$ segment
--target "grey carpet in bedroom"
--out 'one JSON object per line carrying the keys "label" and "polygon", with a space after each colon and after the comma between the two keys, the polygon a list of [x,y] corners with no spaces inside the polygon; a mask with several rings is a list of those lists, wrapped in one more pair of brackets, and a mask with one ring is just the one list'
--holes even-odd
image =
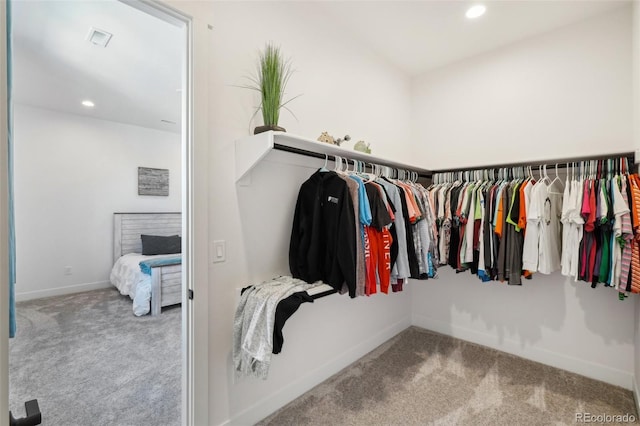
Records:
{"label": "grey carpet in bedroom", "polygon": [[264,420],[258,425],[443,425],[576,425],[576,413],[619,415],[631,414],[637,418],[632,392],[574,374],[443,335],[411,327]]}
{"label": "grey carpet in bedroom", "polygon": [[24,416],[24,400],[38,398],[45,426],[100,425],[118,426],[131,425],[179,425],[181,420],[181,311],[179,307],[166,309],[157,317],[135,317],[132,312],[132,301],[127,297],[121,296],[115,288],[17,303],[17,336],[10,340],[10,408],[16,416]]}

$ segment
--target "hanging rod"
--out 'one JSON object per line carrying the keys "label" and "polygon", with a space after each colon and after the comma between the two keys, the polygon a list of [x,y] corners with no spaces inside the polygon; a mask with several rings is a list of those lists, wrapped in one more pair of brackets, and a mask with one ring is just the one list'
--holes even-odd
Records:
{"label": "hanging rod", "polygon": [[623,153],[615,153],[603,155],[575,157],[558,159],[540,160],[529,162],[508,163],[460,168],[433,170],[431,170],[432,174],[472,171],[481,170],[507,168],[528,166],[535,167],[558,164],[558,169],[566,168],[567,163],[597,160],[607,160],[617,158],[627,158],[630,167],[636,164],[634,152],[627,152]]}
{"label": "hanging rod", "polygon": [[[336,161],[335,155],[330,154],[324,154],[290,146],[277,143],[274,143],[273,147],[277,150],[288,152],[300,155],[322,159],[327,158],[332,161]],[[433,173],[426,173],[422,170],[415,169],[410,167],[400,167],[386,164],[376,159],[376,160],[366,163],[389,167],[396,170],[405,170],[415,172],[420,178],[431,178]],[[345,157],[346,160],[355,161]]]}

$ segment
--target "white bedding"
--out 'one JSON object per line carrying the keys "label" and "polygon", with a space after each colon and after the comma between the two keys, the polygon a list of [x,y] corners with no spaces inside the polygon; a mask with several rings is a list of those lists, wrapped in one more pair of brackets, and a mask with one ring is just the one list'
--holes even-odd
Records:
{"label": "white bedding", "polygon": [[136,253],[130,253],[121,257],[115,262],[110,275],[110,281],[119,290],[121,294],[129,296],[133,301],[133,310],[135,315],[139,316],[147,314],[150,310],[151,286],[151,276],[141,272],[140,266],[140,262],[151,259],[170,257],[175,257],[176,254],[147,256]]}

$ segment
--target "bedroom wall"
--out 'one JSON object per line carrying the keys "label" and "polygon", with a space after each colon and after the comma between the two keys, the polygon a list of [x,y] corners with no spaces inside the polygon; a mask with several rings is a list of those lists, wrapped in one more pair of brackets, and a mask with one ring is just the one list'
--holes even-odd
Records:
{"label": "bedroom wall", "polygon": [[[416,79],[413,86],[413,116],[414,128],[429,168],[437,169],[633,151],[632,118],[631,7],[624,8],[433,71]],[[557,274],[536,277],[516,288],[496,283],[484,284],[468,274],[456,274],[447,267],[440,270],[440,279],[416,286],[412,295],[412,311],[414,324],[619,385],[630,389],[634,372],[634,331],[636,296],[620,302],[614,290],[604,288],[592,289],[584,283],[575,283]]]}
{"label": "bedroom wall", "polygon": [[245,83],[242,77],[253,71],[256,54],[268,40],[275,42],[292,58],[295,70],[287,93],[303,95],[289,104],[299,121],[283,111],[281,124],[291,133],[314,139],[325,129],[337,137],[348,133],[355,139],[363,138],[372,144],[374,153],[400,160],[409,159],[410,95],[409,79],[344,34],[332,30],[312,3],[215,2],[214,9],[212,52],[211,127],[213,142],[210,154],[210,240],[225,240],[227,261],[210,265],[210,424],[252,424],[325,379],[408,326],[410,322],[408,293],[351,300],[346,297],[332,296],[302,307],[286,324],[284,352],[274,358],[268,381],[249,378],[236,381],[231,363],[232,324],[239,288],[288,272],[288,246],[295,201],[299,187],[323,162],[284,153],[272,153],[253,171],[249,187],[234,182],[234,141],[249,134],[251,116],[257,102],[252,92],[233,86]]}
{"label": "bedroom wall", "polygon": [[[15,189],[17,256],[17,299],[22,300],[75,292],[109,286],[109,275],[112,264],[113,212],[158,211],[181,211],[181,152],[180,135],[161,131],[90,118],[18,104],[15,107]],[[137,170],[139,166],[170,169],[170,188],[168,197],[139,196],[137,192]],[[67,275],[64,269],[71,266],[71,274]]]}

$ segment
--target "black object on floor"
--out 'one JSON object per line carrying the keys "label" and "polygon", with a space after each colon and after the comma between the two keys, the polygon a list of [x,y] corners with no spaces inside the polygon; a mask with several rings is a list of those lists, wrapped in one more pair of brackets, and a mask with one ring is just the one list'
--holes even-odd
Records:
{"label": "black object on floor", "polygon": [[36,399],[25,402],[25,407],[26,417],[18,419],[14,418],[10,411],[10,426],[35,426],[41,424],[42,418],[38,403]]}

